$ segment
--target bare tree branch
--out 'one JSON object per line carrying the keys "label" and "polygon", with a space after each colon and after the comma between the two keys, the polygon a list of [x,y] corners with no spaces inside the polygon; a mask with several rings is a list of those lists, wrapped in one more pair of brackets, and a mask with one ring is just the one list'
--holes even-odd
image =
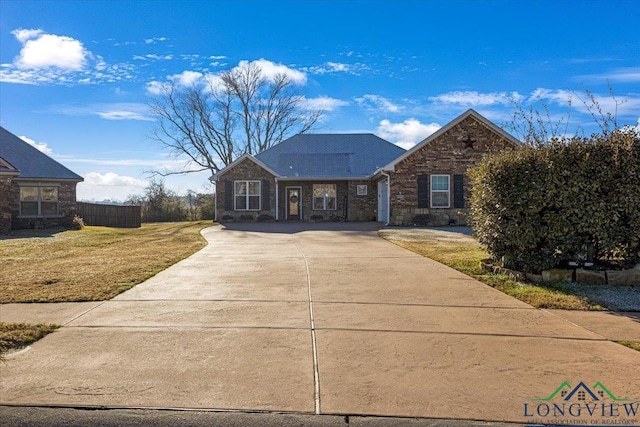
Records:
{"label": "bare tree branch", "polygon": [[308,132],[324,114],[321,110],[309,110],[304,106],[305,97],[298,93],[295,83],[285,73],[266,79],[257,63],[244,63],[231,70],[222,73],[215,78],[186,87],[176,82],[169,82],[162,87],[162,92],[149,102],[150,111],[158,120],[150,138],[167,149],[174,158],[187,158],[184,171],[153,171],[154,175],[164,176],[208,170],[215,174],[244,153],[256,154],[280,142],[293,134]]}

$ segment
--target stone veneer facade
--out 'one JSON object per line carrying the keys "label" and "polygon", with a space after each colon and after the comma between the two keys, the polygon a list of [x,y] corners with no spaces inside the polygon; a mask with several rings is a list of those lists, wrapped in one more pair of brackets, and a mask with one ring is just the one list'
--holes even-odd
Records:
{"label": "stone veneer facade", "polygon": [[73,182],[27,181],[21,180],[22,185],[34,184],[58,186],[58,203],[59,215],[50,217],[20,217],[20,191],[17,180],[14,180],[11,186],[10,195],[10,210],[12,211],[11,226],[14,229],[36,229],[59,226],[69,227],[77,211],[76,198],[76,190],[77,182]]}
{"label": "stone veneer facade", "polygon": [[[390,224],[398,226],[414,226],[416,215],[421,215],[425,226],[465,225],[470,203],[470,182],[466,171],[481,160],[483,156],[513,147],[513,143],[473,117],[469,116],[456,125],[395,165],[395,172],[390,172],[391,178],[390,195],[391,201]],[[419,175],[450,175],[450,208],[418,208],[417,180]],[[464,175],[464,208],[454,208],[453,193],[453,177],[456,173]],[[429,198],[430,196],[430,179],[427,178]],[[473,142],[473,146],[469,147],[468,137]]]}
{"label": "stone veneer facade", "polygon": [[11,219],[12,217],[11,204],[12,196],[11,198],[13,176],[0,176],[0,234],[7,234],[11,229]]}
{"label": "stone veneer facade", "polygon": [[[232,221],[239,222],[256,221],[258,217],[275,219],[275,177],[270,173],[256,163],[248,159],[244,159],[239,163],[219,177],[216,186],[216,198],[217,220],[220,222],[227,222]],[[257,211],[236,211],[232,209],[225,209],[225,181],[252,180],[268,181],[270,184],[268,209],[262,209],[266,205],[261,194],[261,210]],[[261,192],[263,187],[261,186]]]}

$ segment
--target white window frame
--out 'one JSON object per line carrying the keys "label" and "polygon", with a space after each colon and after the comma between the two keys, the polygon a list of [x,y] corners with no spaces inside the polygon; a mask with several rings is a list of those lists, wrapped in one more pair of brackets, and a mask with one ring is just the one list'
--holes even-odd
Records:
{"label": "white window frame", "polygon": [[[430,207],[438,209],[439,208],[443,209],[450,208],[451,202],[451,182],[450,175],[444,174],[437,174],[435,175],[430,175]],[[447,194],[447,206],[435,206],[433,201],[434,197],[434,193],[443,193]],[[447,181],[447,190],[434,190],[434,178],[446,177]]]}
{"label": "white window frame", "polygon": [[356,195],[359,196],[367,196],[368,194],[368,185],[366,184],[357,184],[356,187]]}
{"label": "white window frame", "polygon": [[[312,193],[312,210],[317,211],[333,211],[337,210],[337,184],[327,183],[321,183],[319,184],[313,184]],[[329,196],[325,193],[322,197],[323,203],[323,209],[316,209],[315,204],[315,200],[322,198],[315,195],[315,190],[317,186],[328,186],[330,185],[334,186],[335,190],[335,196]],[[327,208],[327,200],[331,198],[335,198],[334,208]]]}
{"label": "white window frame", "polygon": [[[31,218],[46,217],[52,218],[55,217],[60,217],[60,186],[56,184],[34,183],[30,184],[19,185],[20,190],[19,197],[19,217]],[[23,213],[22,188],[35,188],[37,192],[37,200],[34,202],[37,203],[37,213],[34,215]],[[57,193],[55,202],[56,208],[56,212],[53,214],[42,214],[42,203],[55,203],[53,202],[43,202],[42,197],[42,188],[55,188]]]}
{"label": "white window frame", "polygon": [[[262,182],[259,180],[235,180],[233,189],[234,195],[234,211],[261,211],[262,193]],[[236,191],[238,183],[246,183],[246,194],[238,194]],[[258,183],[258,194],[251,195],[249,191],[250,183]],[[258,209],[250,209],[250,197],[258,197]],[[237,197],[245,197],[245,209],[238,209],[237,204]]]}

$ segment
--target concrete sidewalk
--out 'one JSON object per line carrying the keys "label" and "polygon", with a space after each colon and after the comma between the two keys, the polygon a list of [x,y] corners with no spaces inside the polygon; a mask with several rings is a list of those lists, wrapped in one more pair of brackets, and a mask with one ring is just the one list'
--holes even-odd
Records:
{"label": "concrete sidewalk", "polygon": [[185,408],[436,418],[519,422],[532,422],[523,405],[549,395],[566,381],[572,384],[601,382],[618,397],[640,398],[639,353],[604,339],[601,335],[575,325],[551,313],[528,306],[458,272],[381,240],[371,224],[257,224],[232,228],[213,227],[202,232],[210,243],[205,249],[117,297],[87,311],[27,350],[11,356],[1,368],[0,403]]}

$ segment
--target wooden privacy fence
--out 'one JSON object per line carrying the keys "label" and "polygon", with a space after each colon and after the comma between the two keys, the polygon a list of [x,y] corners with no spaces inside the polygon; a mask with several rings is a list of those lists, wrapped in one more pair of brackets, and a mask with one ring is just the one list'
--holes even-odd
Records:
{"label": "wooden privacy fence", "polygon": [[78,202],[77,207],[78,215],[83,218],[84,223],[88,225],[103,226],[125,228],[137,228],[141,226],[141,206],[108,205]]}

